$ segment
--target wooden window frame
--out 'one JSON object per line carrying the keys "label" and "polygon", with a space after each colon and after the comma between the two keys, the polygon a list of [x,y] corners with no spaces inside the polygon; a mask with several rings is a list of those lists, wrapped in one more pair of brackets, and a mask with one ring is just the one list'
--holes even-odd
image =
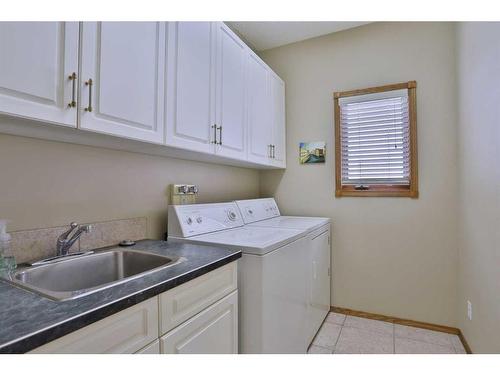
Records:
{"label": "wooden window frame", "polygon": [[[335,185],[336,183],[335,197],[405,197],[418,198],[418,174],[416,108],[416,81],[410,81],[408,82],[388,85],[334,93],[334,122],[335,130],[334,134],[335,152]],[[408,186],[383,184],[375,185],[370,185],[369,190],[356,190],[353,185],[342,185],[342,163],[341,140],[340,109],[339,102],[339,98],[390,91],[408,89],[410,151],[409,149],[410,172],[410,182]]]}

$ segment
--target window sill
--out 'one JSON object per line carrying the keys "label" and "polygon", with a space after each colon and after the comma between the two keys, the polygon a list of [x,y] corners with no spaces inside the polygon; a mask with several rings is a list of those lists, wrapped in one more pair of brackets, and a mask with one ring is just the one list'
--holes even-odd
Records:
{"label": "window sill", "polygon": [[418,191],[408,186],[373,185],[369,189],[365,190],[357,190],[351,185],[345,185],[335,191],[335,197],[403,197],[418,198]]}

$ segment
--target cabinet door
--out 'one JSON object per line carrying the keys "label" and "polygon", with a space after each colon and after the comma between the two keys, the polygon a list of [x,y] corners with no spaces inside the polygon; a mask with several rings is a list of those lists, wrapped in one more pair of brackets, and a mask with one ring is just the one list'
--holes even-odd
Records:
{"label": "cabinet door", "polygon": [[218,142],[216,148],[216,153],[225,156],[238,159],[246,159],[245,124],[245,64],[247,48],[243,42],[223,23],[216,23],[217,29],[216,92],[216,119]]}
{"label": "cabinet door", "polygon": [[135,353],[136,354],[160,354],[160,349],[159,338],[152,343],[143,348]]}
{"label": "cabinet door", "polygon": [[166,333],[200,312],[226,295],[237,289],[237,262],[232,262],[170,290],[163,293],[159,296],[160,334]]}
{"label": "cabinet door", "polygon": [[156,143],[162,143],[164,132],[164,81],[166,36],[165,23],[157,22],[85,22],[83,26],[82,36],[80,126],[83,129]]}
{"label": "cabinet door", "polygon": [[160,343],[161,353],[176,354],[235,354],[238,350],[238,291],[234,292],[215,303],[208,308],[160,338]]}
{"label": "cabinet door", "polygon": [[271,73],[271,93],[272,97],[271,101],[272,109],[273,133],[273,165],[283,168],[286,168],[286,138],[285,115],[285,83],[277,76]]}
{"label": "cabinet door", "polygon": [[247,70],[248,88],[247,109],[248,107],[248,135],[249,141],[248,160],[263,164],[271,164],[270,154],[271,150],[272,138],[271,99],[270,92],[269,71],[267,66],[254,54],[250,53],[247,60],[248,66]]}
{"label": "cabinet door", "polygon": [[310,279],[311,283],[310,290],[310,301],[308,311],[308,345],[320,327],[323,321],[330,309],[330,287],[331,283],[330,278],[330,229],[325,230],[313,233],[310,237],[310,260],[311,274]]}
{"label": "cabinet door", "polygon": [[209,22],[174,22],[169,25],[169,40],[167,90],[166,144],[189,150],[214,153],[214,134],[215,128],[214,103],[215,87],[214,83],[215,65],[215,25]]}
{"label": "cabinet door", "polygon": [[77,108],[69,106],[73,99],[76,101],[76,95],[77,81],[69,77],[78,72],[78,22],[0,22],[0,113],[18,116],[72,127],[76,127]]}
{"label": "cabinet door", "polygon": [[89,354],[112,353],[132,353],[136,352],[158,338],[158,298],[154,297],[149,299],[69,334],[33,350],[29,353],[34,353],[47,354],[51,353],[68,354]]}

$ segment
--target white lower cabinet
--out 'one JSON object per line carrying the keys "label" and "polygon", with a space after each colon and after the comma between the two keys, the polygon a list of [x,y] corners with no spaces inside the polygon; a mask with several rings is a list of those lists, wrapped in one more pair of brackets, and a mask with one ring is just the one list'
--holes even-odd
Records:
{"label": "white lower cabinet", "polygon": [[159,301],[160,319],[160,336],[179,325],[230,293],[237,289],[237,267],[236,262],[232,262],[214,271],[208,273],[170,290],[160,295]]}
{"label": "white lower cabinet", "polygon": [[237,291],[235,291],[160,338],[160,348],[162,354],[236,354],[238,351],[238,296]]}
{"label": "white lower cabinet", "polygon": [[83,354],[120,353],[154,354],[165,353],[238,353],[238,321],[237,262],[232,262],[152,298],[117,313],[37,348],[29,352],[46,354],[51,353]]}
{"label": "white lower cabinet", "polygon": [[160,339],[156,340],[152,343],[143,348],[135,353],[136,354],[160,354],[160,344],[159,340]]}
{"label": "white lower cabinet", "polygon": [[49,354],[47,353],[73,354],[121,353],[133,353],[144,347],[153,341],[158,338],[158,297],[154,297],[106,318],[35,349],[29,353]]}

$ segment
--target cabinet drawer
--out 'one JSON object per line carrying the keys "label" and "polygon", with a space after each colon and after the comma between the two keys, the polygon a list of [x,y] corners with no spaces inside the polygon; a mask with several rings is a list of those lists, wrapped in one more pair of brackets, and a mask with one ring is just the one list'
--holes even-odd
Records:
{"label": "cabinet drawer", "polygon": [[154,297],[122,311],[60,338],[38,348],[34,349],[31,353],[72,353],[76,354],[83,353],[133,353],[137,351],[158,338],[158,298]]}
{"label": "cabinet drawer", "polygon": [[135,353],[136,354],[160,354],[160,346],[159,339],[157,339],[157,340],[145,347]]}
{"label": "cabinet drawer", "polygon": [[162,354],[235,354],[238,350],[238,292],[235,291],[230,294],[160,338],[160,348]]}
{"label": "cabinet drawer", "polygon": [[231,292],[237,289],[237,263],[233,262],[199,277],[166,292],[160,295],[160,335],[164,334],[180,324],[184,322]]}

